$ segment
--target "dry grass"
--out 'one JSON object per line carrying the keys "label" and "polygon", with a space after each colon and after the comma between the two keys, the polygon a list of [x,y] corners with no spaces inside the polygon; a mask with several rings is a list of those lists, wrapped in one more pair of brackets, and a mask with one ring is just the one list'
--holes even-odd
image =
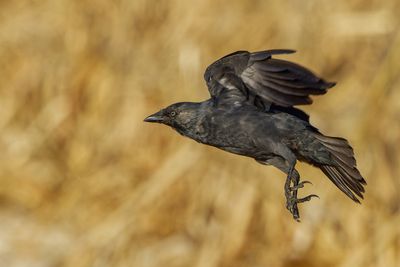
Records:
{"label": "dry grass", "polygon": [[[177,266],[211,267],[218,266],[293,266],[392,267],[400,265],[400,29],[400,2],[396,0],[286,1],[148,1],[144,0],[84,1],[22,1],[0,1],[0,148],[0,266],[136,266],[140,267]],[[283,187],[284,175],[274,169],[259,165],[254,161],[210,148],[181,137],[166,127],[142,123],[145,116],[170,103],[187,100],[198,101],[209,96],[201,76],[206,66],[218,57],[236,50],[261,50],[270,48],[293,48],[299,51],[291,59],[308,66],[328,79],[338,81],[338,85],[326,96],[316,98],[315,105],[306,108],[316,126],[327,134],[347,137],[354,146],[361,170],[368,182],[366,198],[362,205],[354,204],[335,188],[321,172],[309,166],[300,165],[301,174],[315,184],[302,190],[302,194],[313,192],[322,197],[301,207],[303,222],[295,223],[284,207]]]}

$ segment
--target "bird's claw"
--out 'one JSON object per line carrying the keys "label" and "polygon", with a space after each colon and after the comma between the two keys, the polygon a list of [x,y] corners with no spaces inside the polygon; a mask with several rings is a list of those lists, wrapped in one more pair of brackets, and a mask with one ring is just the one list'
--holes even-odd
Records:
{"label": "bird's claw", "polygon": [[291,192],[292,191],[296,191],[301,188],[303,188],[305,184],[309,184],[313,185],[312,182],[305,180],[307,181],[302,181],[297,184],[297,185],[290,187]]}
{"label": "bird's claw", "polygon": [[312,194],[302,198],[298,198],[293,196],[287,199],[286,206],[286,207],[291,213],[293,217],[296,221],[301,221],[299,220],[300,218],[299,213],[297,205],[299,203],[301,203],[309,201],[314,197],[319,198],[319,196],[314,194]]}
{"label": "bird's claw", "polygon": [[312,194],[307,196],[296,200],[296,203],[301,203],[309,201],[314,197],[319,199],[319,196],[315,194]]}

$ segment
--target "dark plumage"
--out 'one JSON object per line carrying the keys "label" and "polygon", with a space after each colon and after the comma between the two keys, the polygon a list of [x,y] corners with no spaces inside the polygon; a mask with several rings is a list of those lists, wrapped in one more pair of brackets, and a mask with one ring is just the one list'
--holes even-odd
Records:
{"label": "dark plumage", "polygon": [[293,53],[293,50],[269,50],[254,53],[239,51],[219,59],[208,67],[204,76],[211,96],[208,100],[198,103],[184,102],[174,104],[146,118],[145,121],[162,123],[170,126],[183,135],[202,143],[216,147],[229,152],[253,158],[262,164],[275,166],[287,174],[285,186],[286,206],[295,219],[299,219],[297,204],[311,199],[314,195],[298,199],[297,192],[307,181],[300,182],[300,176],[295,168],[296,160],[303,161],[320,168],[333,183],[350,198],[357,202],[363,197],[365,181],[356,167],[356,161],[351,147],[345,139],[325,136],[309,123],[309,115],[293,106],[312,103],[310,96],[324,94],[336,84],[324,81],[305,68],[294,63],[273,58],[272,55]]}

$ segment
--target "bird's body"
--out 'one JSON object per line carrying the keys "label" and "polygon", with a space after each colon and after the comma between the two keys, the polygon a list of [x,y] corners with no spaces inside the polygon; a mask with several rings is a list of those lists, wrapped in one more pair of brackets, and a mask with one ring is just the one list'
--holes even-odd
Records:
{"label": "bird's body", "polygon": [[318,167],[327,175],[329,179],[354,201],[359,201],[355,195],[362,198],[364,180],[357,169],[352,149],[344,138],[326,137],[310,124],[307,114],[292,105],[311,103],[310,94],[323,94],[335,83],[327,83],[299,65],[289,62],[270,58],[273,54],[293,52],[288,50],[272,50],[253,53],[241,51],[225,56],[208,67],[205,74],[205,78],[212,98],[199,103],[185,102],[174,104],[147,118],[146,121],[159,122],[170,126],[181,134],[204,144],[210,145],[232,153],[252,158],[260,163],[277,167],[288,175],[285,185],[285,193],[287,200],[287,207],[295,219],[299,218],[297,204],[311,199],[312,195],[301,199],[297,199],[297,190],[302,187],[305,182],[300,182],[300,177],[295,168],[296,161],[300,160]]}
{"label": "bird's body", "polygon": [[[275,113],[267,113],[249,105],[231,108],[227,108],[215,106],[211,100],[200,103],[199,115],[195,117],[192,124],[183,131],[178,131],[182,134],[202,143],[216,147],[226,151],[256,159],[264,158],[271,154],[278,154],[276,146],[293,146],[295,137],[303,134],[306,130],[307,122],[301,120],[292,115],[283,112]],[[284,122],[290,122],[290,124]]]}

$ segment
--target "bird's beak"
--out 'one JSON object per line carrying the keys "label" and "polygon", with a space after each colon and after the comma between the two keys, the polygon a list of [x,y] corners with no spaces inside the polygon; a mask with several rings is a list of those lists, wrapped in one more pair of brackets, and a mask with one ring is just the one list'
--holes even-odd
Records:
{"label": "bird's beak", "polygon": [[158,112],[153,114],[144,119],[144,122],[151,122],[162,123],[164,121],[163,116],[161,112],[161,111]]}

